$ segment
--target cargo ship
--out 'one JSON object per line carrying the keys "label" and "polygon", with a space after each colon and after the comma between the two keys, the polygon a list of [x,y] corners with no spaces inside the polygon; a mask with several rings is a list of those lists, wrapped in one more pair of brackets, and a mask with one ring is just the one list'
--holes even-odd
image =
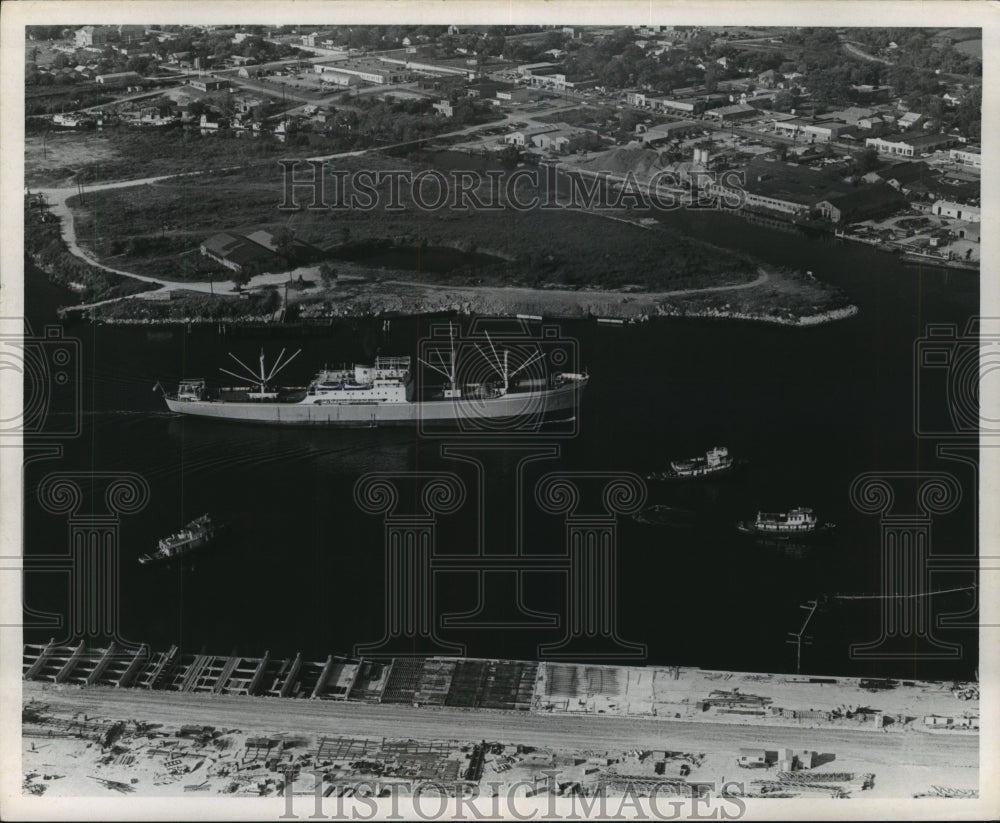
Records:
{"label": "cargo ship", "polygon": [[146,565],[154,562],[170,560],[188,553],[210,542],[214,538],[215,526],[207,513],[192,521],[179,531],[165,538],[159,539],[156,552],[141,555],[138,560],[140,564]]}
{"label": "cargo ship", "polygon": [[833,523],[820,523],[812,508],[794,508],[787,512],[779,513],[758,512],[755,521],[740,521],[736,526],[741,533],[774,538],[797,537],[806,537],[828,532],[836,527]]}
{"label": "cargo ship", "polygon": [[648,473],[646,479],[652,481],[669,481],[673,480],[697,478],[726,473],[736,468],[744,462],[729,455],[728,447],[720,446],[708,450],[705,455],[682,460],[672,460],[666,470]]}
{"label": "cargo ship", "polygon": [[507,350],[499,350],[490,342],[491,354],[476,346],[484,360],[470,371],[476,379],[462,382],[456,374],[454,345],[449,363],[444,353],[436,350],[437,362],[419,361],[445,378],[445,382],[428,393],[417,391],[409,357],[376,357],[372,363],[321,369],[307,387],[272,388],[272,380],[299,352],[283,361],[284,349],[271,369],[266,370],[263,351],[256,372],[231,355],[244,370],[244,375],[221,369],[225,373],[252,382],[247,386],[208,391],[205,379],[182,379],[175,393],[164,392],[165,403],[172,412],[206,418],[269,424],[312,426],[375,427],[386,425],[445,425],[478,424],[479,430],[510,431],[509,425],[520,427],[555,419],[572,419],[589,378],[586,373],[566,372],[549,373],[540,350],[513,366]]}

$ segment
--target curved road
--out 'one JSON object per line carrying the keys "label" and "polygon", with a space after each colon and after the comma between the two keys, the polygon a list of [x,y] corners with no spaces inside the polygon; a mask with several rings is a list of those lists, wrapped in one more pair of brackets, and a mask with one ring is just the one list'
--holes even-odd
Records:
{"label": "curved road", "polygon": [[[160,287],[159,291],[185,290],[207,294],[237,294],[236,283],[230,280],[214,282],[180,281],[150,276],[115,268],[100,262],[77,243],[73,213],[67,201],[80,193],[77,187],[40,188],[36,192],[44,196],[52,212],[60,218],[62,237],[71,253],[88,264],[106,271]],[[585,296],[612,300],[625,296],[635,299],[653,299],[709,292],[747,289],[761,285],[768,280],[768,274],[761,268],[756,279],[746,283],[652,293],[632,293],[591,291],[581,292],[555,290],[542,293],[573,297]],[[243,167],[234,166],[193,172],[181,172],[143,178],[92,184],[83,188],[84,196],[88,193],[150,185],[171,179],[238,170]],[[347,157],[360,157],[368,152],[408,145],[402,143],[395,146],[380,147],[305,158],[309,161],[324,161]],[[289,278],[287,273],[258,275],[250,280],[249,287],[283,283]],[[431,139],[448,136],[466,135],[494,124],[483,124],[468,127],[445,135],[438,135]],[[90,308],[119,300],[143,296],[147,292],[73,307],[80,309]],[[503,291],[511,294],[538,295],[538,290],[512,287]],[[635,226],[635,222],[596,212],[599,216],[623,221]],[[427,284],[406,283],[425,287],[436,288]],[[509,113],[505,120],[511,120],[514,115]],[[454,288],[442,284],[441,289]]]}

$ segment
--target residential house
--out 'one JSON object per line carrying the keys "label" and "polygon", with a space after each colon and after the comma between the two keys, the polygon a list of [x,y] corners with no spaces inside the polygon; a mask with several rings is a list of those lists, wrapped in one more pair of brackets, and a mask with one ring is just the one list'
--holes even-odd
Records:
{"label": "residential house", "polygon": [[775,70],[768,70],[758,74],[757,81],[758,85],[770,89],[775,88],[777,84],[779,75]]}
{"label": "residential house", "polygon": [[113,27],[107,26],[98,26],[88,25],[76,30],[74,34],[74,42],[77,48],[95,47],[99,47],[109,43],[116,38],[117,32]]}
{"label": "residential house", "polygon": [[887,126],[885,119],[879,115],[873,115],[860,118],[857,122],[857,126],[860,130],[872,132],[877,135],[883,131]]}
{"label": "residential house", "polygon": [[454,109],[451,103],[446,99],[442,99],[432,105],[432,108],[440,114],[448,118],[454,117]]}
{"label": "residential house", "polygon": [[917,112],[910,111],[903,114],[898,118],[897,124],[900,129],[909,130],[915,129],[921,126],[925,119],[924,115]]}

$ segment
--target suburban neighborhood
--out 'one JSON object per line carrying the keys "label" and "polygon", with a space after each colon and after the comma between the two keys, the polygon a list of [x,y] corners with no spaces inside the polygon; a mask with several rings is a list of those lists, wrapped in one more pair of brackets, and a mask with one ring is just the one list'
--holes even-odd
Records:
{"label": "suburban neighborhood", "polygon": [[[234,278],[237,287],[254,277],[345,258],[354,244],[390,227],[345,214],[333,232],[302,217],[297,231],[254,215],[246,188],[271,172],[256,171],[215,210],[211,224],[190,224],[193,208],[130,202],[103,191],[99,201],[106,212],[130,215],[126,221],[87,222],[87,186],[139,174],[129,155],[147,156],[146,175],[189,175],[227,166],[276,170],[278,159],[291,157],[394,158],[424,162],[442,152],[487,167],[547,170],[565,178],[597,180],[623,204],[640,194],[679,206],[718,207],[781,226],[865,244],[914,264],[973,270],[979,269],[980,175],[981,42],[977,29],[835,29],[678,26],[613,27],[531,26],[146,26],[31,27],[26,50],[26,185],[34,207],[46,207],[45,186],[73,184],[77,198],[68,198],[82,243],[97,261],[148,276],[187,280]],[[545,251],[534,241],[499,250],[499,257],[544,269]],[[467,253],[484,241],[471,236],[459,243]],[[571,275],[574,287],[588,286],[586,271]],[[122,291],[90,291],[101,301]],[[230,223],[214,219],[232,210]]]}

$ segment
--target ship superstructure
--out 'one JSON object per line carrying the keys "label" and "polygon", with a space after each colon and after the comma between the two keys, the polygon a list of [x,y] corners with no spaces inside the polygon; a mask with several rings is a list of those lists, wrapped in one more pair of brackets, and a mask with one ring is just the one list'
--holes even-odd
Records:
{"label": "ship superstructure", "polygon": [[792,508],[789,512],[773,513],[759,511],[754,521],[742,521],[736,526],[741,532],[765,536],[776,537],[808,536],[821,531],[827,531],[834,528],[834,523],[820,523],[812,508]]}
{"label": "ship superstructure", "polygon": [[705,455],[681,460],[672,460],[666,470],[648,473],[645,479],[655,481],[662,481],[703,477],[727,472],[737,467],[740,462],[730,455],[727,446],[717,446],[707,451]]}
{"label": "ship superstructure", "polygon": [[190,522],[183,528],[177,532],[159,540],[156,552],[139,556],[139,563],[143,565],[158,561],[164,561],[179,557],[210,542],[214,536],[214,525],[210,517],[207,513]]}

